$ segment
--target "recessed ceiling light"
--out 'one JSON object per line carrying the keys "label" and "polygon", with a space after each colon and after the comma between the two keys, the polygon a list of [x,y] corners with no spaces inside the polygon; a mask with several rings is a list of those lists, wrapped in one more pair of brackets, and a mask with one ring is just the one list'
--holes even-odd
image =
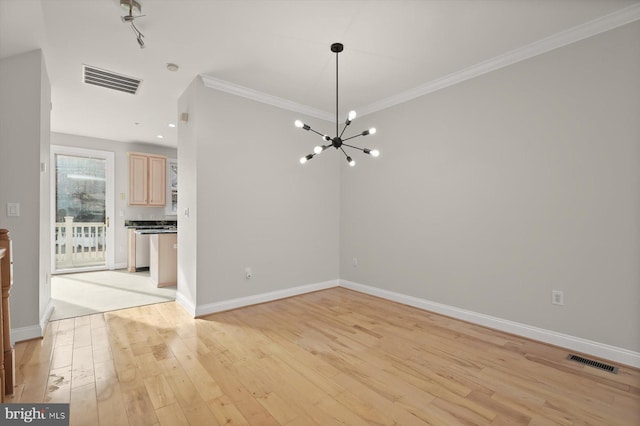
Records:
{"label": "recessed ceiling light", "polygon": [[166,68],[170,71],[175,72],[179,70],[179,66],[177,64],[171,63],[167,63]]}
{"label": "recessed ceiling light", "polygon": [[177,127],[176,126],[176,125],[172,123],[171,123],[167,125],[170,127],[173,128]]}
{"label": "recessed ceiling light", "polygon": [[163,139],[163,135],[157,135],[157,138],[162,139]]}

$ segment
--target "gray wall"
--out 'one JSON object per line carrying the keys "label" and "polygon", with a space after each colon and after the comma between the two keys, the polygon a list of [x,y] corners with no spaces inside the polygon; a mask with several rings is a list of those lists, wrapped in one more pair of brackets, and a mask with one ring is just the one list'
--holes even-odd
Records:
{"label": "gray wall", "polygon": [[[177,158],[177,149],[149,144],[137,143],[127,143],[89,137],[57,133],[51,133],[51,144],[112,152],[115,158],[114,170],[115,174],[115,201],[114,205],[115,215],[111,223],[115,224],[115,264],[121,266],[127,262],[127,234],[124,225],[124,219],[154,219],[158,220],[166,218],[176,220],[176,215],[166,216],[164,207],[128,206],[128,152],[141,152],[162,155],[175,159]],[[120,195],[124,194],[124,198]]]}
{"label": "gray wall", "polygon": [[[640,23],[636,22],[366,117],[358,124],[377,126],[376,142],[382,153],[378,161],[361,160],[356,169],[343,174],[341,205],[341,278],[411,296],[640,352],[640,93]],[[564,290],[565,306],[551,305],[551,289]],[[360,260],[357,269],[352,266],[353,256]]]}
{"label": "gray wall", "polygon": [[[196,131],[199,110],[197,106],[199,95],[204,89],[200,79],[196,78],[178,100],[178,114],[187,113],[189,118],[187,122],[179,121],[178,126],[178,146],[180,154],[178,158],[178,169],[180,175],[178,181],[178,218],[179,222],[178,243],[178,260],[177,299],[195,315],[198,278],[197,272],[198,258],[198,201],[198,141]],[[205,236],[204,240],[211,240],[214,236]],[[208,183],[204,182],[199,183],[206,187]],[[188,209],[188,215],[184,214]]]}
{"label": "gray wall", "polygon": [[[14,272],[14,286],[11,291],[11,325],[13,329],[30,329],[27,333],[38,333],[37,328],[50,300],[50,289],[48,277],[50,253],[41,247],[49,247],[49,220],[48,199],[49,171],[40,172],[40,162],[48,162],[50,126],[50,86],[42,53],[38,50],[0,60],[0,228],[8,228],[13,242]],[[20,203],[20,217],[7,217],[7,203]]]}
{"label": "gray wall", "polygon": [[[197,279],[197,306],[309,284],[338,279],[339,215],[339,156],[334,151],[303,166],[298,161],[301,156],[311,151],[320,139],[292,126],[298,116],[294,113],[204,87],[196,80],[183,96],[179,104],[179,112],[189,111],[189,123],[179,125],[179,168],[184,169],[184,161],[196,167],[189,175],[181,174],[179,181],[179,193],[191,194],[179,199],[179,212],[190,209],[190,220],[180,221],[179,260],[196,259]],[[245,280],[245,267],[253,268],[253,279]],[[197,235],[197,244],[186,244],[187,235]],[[192,128],[186,135],[184,127]],[[194,286],[184,283],[189,289]]]}

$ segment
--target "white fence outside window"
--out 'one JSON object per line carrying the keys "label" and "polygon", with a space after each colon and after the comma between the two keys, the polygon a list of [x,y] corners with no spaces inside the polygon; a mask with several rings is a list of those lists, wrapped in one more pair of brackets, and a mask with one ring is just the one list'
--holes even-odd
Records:
{"label": "white fence outside window", "polygon": [[106,235],[107,227],[105,223],[91,222],[74,222],[72,216],[65,216],[65,221],[55,223],[55,251],[56,269],[61,269],[104,265],[106,260]]}

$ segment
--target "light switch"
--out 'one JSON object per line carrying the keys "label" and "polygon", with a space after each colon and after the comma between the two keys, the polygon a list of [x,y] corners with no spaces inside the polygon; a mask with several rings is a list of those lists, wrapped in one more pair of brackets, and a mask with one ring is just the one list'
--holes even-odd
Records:
{"label": "light switch", "polygon": [[7,216],[13,217],[17,217],[20,216],[20,204],[18,203],[7,203]]}

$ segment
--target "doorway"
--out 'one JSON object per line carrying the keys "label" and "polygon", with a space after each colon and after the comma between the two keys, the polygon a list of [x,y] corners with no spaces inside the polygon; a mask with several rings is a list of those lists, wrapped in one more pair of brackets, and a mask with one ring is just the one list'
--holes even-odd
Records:
{"label": "doorway", "polygon": [[52,238],[52,273],[62,273],[112,269],[114,264],[114,230],[110,223],[113,216],[114,192],[114,153],[110,152],[63,146],[51,146],[51,169],[54,175],[51,180]]}

